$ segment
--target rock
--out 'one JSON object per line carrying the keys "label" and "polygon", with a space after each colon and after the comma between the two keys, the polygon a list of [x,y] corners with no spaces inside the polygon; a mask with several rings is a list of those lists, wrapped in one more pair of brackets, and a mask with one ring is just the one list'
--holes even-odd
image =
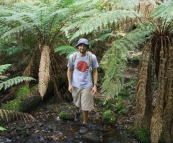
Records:
{"label": "rock", "polygon": [[102,132],[98,131],[88,131],[86,134],[82,135],[82,139],[86,139],[94,142],[103,142],[103,136]]}

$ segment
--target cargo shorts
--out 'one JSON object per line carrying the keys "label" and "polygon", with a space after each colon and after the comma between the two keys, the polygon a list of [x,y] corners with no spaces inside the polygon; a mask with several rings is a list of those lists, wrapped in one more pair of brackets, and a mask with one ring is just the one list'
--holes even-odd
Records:
{"label": "cargo shorts", "polygon": [[80,108],[84,111],[89,111],[94,109],[94,101],[92,93],[91,95],[91,91],[93,87],[92,85],[91,87],[85,88],[79,88],[73,87],[72,98],[73,96],[73,102],[76,106]]}

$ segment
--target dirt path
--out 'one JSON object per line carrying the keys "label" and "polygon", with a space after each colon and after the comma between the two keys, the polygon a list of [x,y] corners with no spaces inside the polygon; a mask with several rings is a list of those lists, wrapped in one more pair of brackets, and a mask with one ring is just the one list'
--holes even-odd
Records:
{"label": "dirt path", "polygon": [[68,108],[64,107],[64,104],[58,104],[49,102],[49,103],[44,104],[41,106],[35,111],[31,112],[31,113],[36,120],[35,122],[29,122],[25,123],[21,121],[17,121],[10,123],[5,126],[4,127],[8,130],[6,131],[1,131],[0,134],[0,142],[3,143],[9,142],[10,143],[42,143],[40,142],[47,143],[92,143],[96,142],[111,143],[138,143],[135,139],[127,137],[127,133],[126,135],[116,130],[116,127],[113,127],[106,125],[101,124],[99,114],[100,113],[96,111],[89,114],[89,131],[88,133],[84,135],[80,135],[78,132],[80,128],[82,123],[81,121],[77,122],[77,123],[71,120],[64,120],[60,119],[58,115],[61,109],[65,110],[69,112],[73,112],[74,110],[73,105],[68,103],[67,106]]}

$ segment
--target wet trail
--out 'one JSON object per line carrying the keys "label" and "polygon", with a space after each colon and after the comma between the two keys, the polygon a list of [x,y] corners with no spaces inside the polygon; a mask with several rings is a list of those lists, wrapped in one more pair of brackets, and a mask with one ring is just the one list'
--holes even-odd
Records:
{"label": "wet trail", "polygon": [[[93,112],[89,114],[89,130],[87,134],[81,135],[78,132],[81,126],[82,122],[81,123],[82,120],[78,122],[75,122],[71,120],[67,120],[59,119],[58,116],[59,112],[60,112],[58,108],[55,107],[55,105],[52,105],[53,109],[40,108],[35,111],[32,111],[31,114],[37,120],[34,122],[29,122],[25,123],[22,121],[17,121],[9,123],[4,126],[7,130],[5,131],[0,131],[0,143],[55,143],[94,143],[98,142],[105,143],[138,143],[135,139],[128,137],[115,129],[115,127],[108,126],[101,123],[99,118],[96,118],[98,113],[97,112]],[[72,109],[71,112],[75,112]]]}

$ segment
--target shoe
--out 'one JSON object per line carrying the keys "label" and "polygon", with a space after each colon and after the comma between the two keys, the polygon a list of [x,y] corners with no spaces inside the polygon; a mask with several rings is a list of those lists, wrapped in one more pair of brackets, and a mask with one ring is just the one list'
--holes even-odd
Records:
{"label": "shoe", "polygon": [[79,131],[80,134],[84,134],[88,131],[88,127],[87,124],[82,124],[82,126],[80,130]]}
{"label": "shoe", "polygon": [[77,113],[77,111],[74,115],[74,121],[77,122],[79,121],[80,117],[80,113]]}

